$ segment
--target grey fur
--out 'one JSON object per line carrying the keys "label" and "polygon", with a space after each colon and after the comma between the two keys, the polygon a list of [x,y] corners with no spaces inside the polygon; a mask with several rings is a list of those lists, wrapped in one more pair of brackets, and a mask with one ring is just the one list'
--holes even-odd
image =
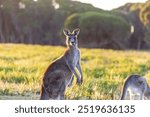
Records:
{"label": "grey fur", "polygon": [[132,99],[132,95],[135,94],[139,94],[139,99],[142,100],[143,100],[145,96],[147,99],[150,99],[150,89],[147,82],[145,78],[139,75],[130,75],[126,80],[123,87],[121,98],[121,100],[124,100],[126,98],[127,92],[128,90],[130,97],[130,99]]}
{"label": "grey fur", "polygon": [[[74,75],[77,79],[77,84],[81,84],[83,81],[82,72],[80,62],[80,52],[78,48],[77,36],[78,36],[80,29],[75,29],[71,34],[70,31],[68,29],[64,29],[63,31],[66,36],[66,43],[68,48],[67,49],[63,55],[52,63],[47,69],[44,74],[43,79],[42,77],[41,95],[40,99],[42,100],[53,99],[64,99],[65,91],[66,91],[66,87],[71,86],[73,81],[73,79]],[[76,70],[76,68],[77,68],[80,74],[80,77]]]}

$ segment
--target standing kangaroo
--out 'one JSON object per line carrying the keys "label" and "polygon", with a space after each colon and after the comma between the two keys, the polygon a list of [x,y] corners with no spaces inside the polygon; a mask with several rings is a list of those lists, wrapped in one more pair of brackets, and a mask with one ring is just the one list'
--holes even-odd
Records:
{"label": "standing kangaroo", "polygon": [[150,99],[150,89],[147,82],[145,78],[140,76],[141,75],[132,75],[130,76],[126,79],[126,80],[124,84],[122,93],[121,100],[124,100],[126,96],[127,92],[128,91],[129,91],[130,99],[132,99],[132,95],[135,94],[139,94],[140,98],[140,100],[144,99],[144,95],[147,99]]}
{"label": "standing kangaroo", "polygon": [[[50,65],[45,72],[42,81],[43,79],[41,90],[41,94],[40,99],[43,100],[54,99],[63,100],[64,98],[65,93],[66,89],[67,86],[71,87],[73,80],[74,76],[74,74],[77,79],[77,84],[81,84],[83,80],[82,69],[81,71],[80,60],[80,52],[78,46],[77,37],[80,31],[79,27],[78,29],[75,29],[71,34],[70,31],[68,29],[64,29],[63,31],[65,36],[66,36],[66,43],[68,48],[62,56],[56,60],[51,64]],[[80,74],[80,77],[76,71],[76,67]]]}

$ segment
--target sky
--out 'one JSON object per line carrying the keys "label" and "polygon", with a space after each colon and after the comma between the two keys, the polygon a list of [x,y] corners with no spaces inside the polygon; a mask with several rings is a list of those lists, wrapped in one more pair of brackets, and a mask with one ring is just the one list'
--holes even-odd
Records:
{"label": "sky", "polygon": [[78,1],[86,3],[90,3],[94,6],[105,10],[111,10],[115,8],[119,8],[118,7],[130,2],[130,3],[134,3],[141,2],[142,3],[148,1],[146,0],[75,0],[73,1]]}

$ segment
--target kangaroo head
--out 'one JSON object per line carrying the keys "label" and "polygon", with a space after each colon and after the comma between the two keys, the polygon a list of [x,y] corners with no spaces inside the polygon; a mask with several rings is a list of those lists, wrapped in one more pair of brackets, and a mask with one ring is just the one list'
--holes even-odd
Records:
{"label": "kangaroo head", "polygon": [[77,37],[80,31],[80,29],[78,28],[74,30],[73,30],[72,34],[68,29],[64,29],[63,31],[65,36],[66,36],[66,43],[68,47],[77,47],[78,42],[77,41]]}

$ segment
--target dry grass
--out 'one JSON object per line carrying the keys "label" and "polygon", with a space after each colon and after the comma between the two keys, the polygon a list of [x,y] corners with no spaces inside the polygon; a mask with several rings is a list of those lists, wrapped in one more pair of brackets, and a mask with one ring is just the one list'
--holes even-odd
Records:
{"label": "dry grass", "polygon": [[[120,95],[120,91],[123,83],[124,78],[131,74],[140,74],[146,76],[148,81],[150,80],[150,52],[146,51],[116,51],[112,50],[94,49],[81,49],[81,55],[83,74],[84,78],[84,82],[82,86],[77,86],[74,81],[73,87],[67,89],[66,95],[66,99],[118,99]],[[65,47],[42,46],[34,45],[28,45],[6,44],[1,44],[0,47],[0,99],[38,99],[39,96],[41,80],[40,79],[48,65],[54,60],[61,55],[62,55],[65,50]]]}

